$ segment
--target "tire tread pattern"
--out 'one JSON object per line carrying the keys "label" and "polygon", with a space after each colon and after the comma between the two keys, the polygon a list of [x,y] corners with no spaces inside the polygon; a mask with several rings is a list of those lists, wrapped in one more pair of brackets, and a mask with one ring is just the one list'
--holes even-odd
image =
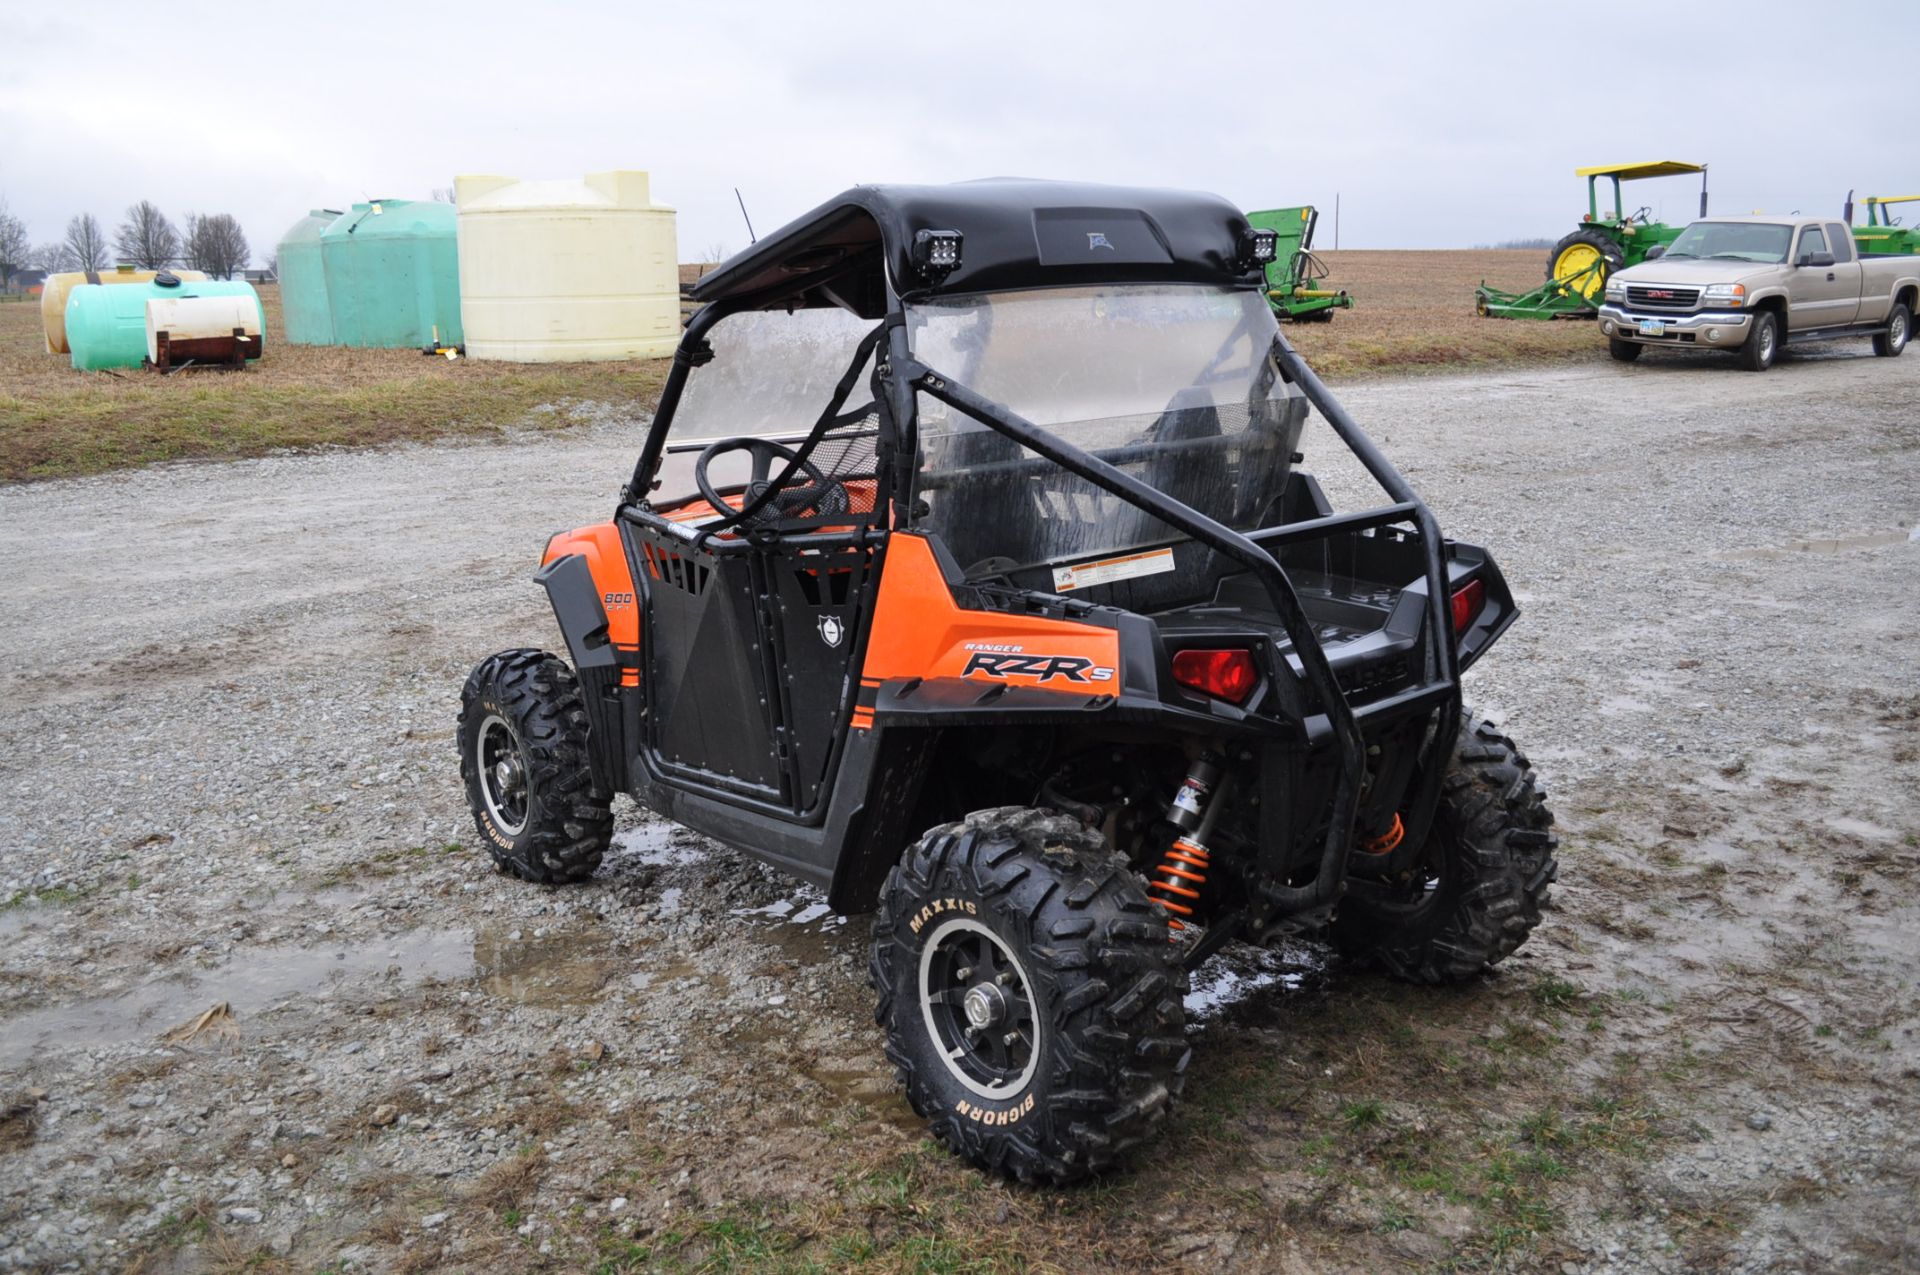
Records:
{"label": "tire tread pattern", "polygon": [[[481,837],[501,870],[535,883],[551,885],[585,881],[596,871],[611,840],[613,821],[608,800],[594,796],[588,759],[589,725],[576,676],[565,660],[540,649],[518,648],[492,655],[476,666],[463,687],[458,732],[461,774]],[[481,704],[488,698],[509,719],[525,750],[530,794],[527,826],[508,850],[490,834],[474,758],[474,734],[487,715]]]}
{"label": "tire tread pattern", "polygon": [[[960,1158],[1023,1183],[1064,1184],[1099,1172],[1161,1126],[1182,1089],[1190,1050],[1183,1030],[1187,972],[1171,960],[1165,917],[1127,865],[1097,834],[1057,812],[1013,807],[980,811],[928,831],[890,872],[875,919],[869,978],[877,996],[874,1019],[887,1033],[885,1050],[915,1111],[929,1121],[929,1132]],[[918,1001],[918,950],[908,923],[927,901],[950,897],[977,900],[980,920],[1011,940],[1010,931],[1031,936],[1025,944],[1010,942],[1027,966],[1048,1044],[1031,1090],[1037,1107],[1015,1124],[980,1123],[955,1110],[955,1096],[966,1097],[927,1038]]]}
{"label": "tire tread pattern", "polygon": [[1335,947],[1346,956],[1380,966],[1399,979],[1422,984],[1456,983],[1474,978],[1518,950],[1539,922],[1558,871],[1552,815],[1527,759],[1512,740],[1487,721],[1470,716],[1463,722],[1431,835],[1448,834],[1455,858],[1445,869],[1456,876],[1455,886],[1428,911],[1397,915],[1353,901],[1343,906],[1329,933]]}

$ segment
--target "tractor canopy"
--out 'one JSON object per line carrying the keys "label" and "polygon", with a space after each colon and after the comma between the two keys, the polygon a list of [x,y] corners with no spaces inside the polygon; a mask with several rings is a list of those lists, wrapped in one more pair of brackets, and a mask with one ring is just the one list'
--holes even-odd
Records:
{"label": "tractor canopy", "polygon": [[1576,168],[1576,176],[1585,178],[1612,177],[1624,181],[1707,172],[1707,166],[1684,161],[1663,160],[1640,163]]}
{"label": "tractor canopy", "polygon": [[888,289],[903,298],[1089,284],[1196,284],[1223,287],[1258,287],[1262,271],[1250,255],[1250,229],[1246,217],[1229,202],[1209,194],[1025,179],[995,178],[944,185],[872,185],[853,187],[756,243],[695,284],[690,295],[701,303],[723,301],[750,308],[839,306],[870,320],[886,314]]}

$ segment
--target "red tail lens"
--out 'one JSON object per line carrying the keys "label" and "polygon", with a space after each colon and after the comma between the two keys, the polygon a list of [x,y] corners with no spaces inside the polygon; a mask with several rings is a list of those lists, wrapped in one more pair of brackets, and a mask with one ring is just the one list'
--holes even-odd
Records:
{"label": "red tail lens", "polygon": [[1213,650],[1190,649],[1177,652],[1172,659],[1173,677],[1183,685],[1231,703],[1240,704],[1253,692],[1259,680],[1252,654],[1244,649]]}
{"label": "red tail lens", "polygon": [[1456,636],[1464,633],[1484,607],[1486,591],[1483,580],[1475,579],[1451,595],[1452,622]]}

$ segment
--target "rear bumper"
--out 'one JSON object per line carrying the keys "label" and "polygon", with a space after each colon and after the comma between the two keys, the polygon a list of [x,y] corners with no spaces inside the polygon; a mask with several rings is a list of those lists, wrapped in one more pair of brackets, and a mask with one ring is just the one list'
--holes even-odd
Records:
{"label": "rear bumper", "polygon": [[[1752,311],[1705,311],[1683,314],[1636,310],[1610,303],[1600,308],[1598,317],[1601,333],[1609,338],[1649,345],[1705,346],[1711,348],[1736,348],[1744,344],[1752,323]],[[1641,335],[1640,324],[1648,319],[1663,324],[1662,335]]]}

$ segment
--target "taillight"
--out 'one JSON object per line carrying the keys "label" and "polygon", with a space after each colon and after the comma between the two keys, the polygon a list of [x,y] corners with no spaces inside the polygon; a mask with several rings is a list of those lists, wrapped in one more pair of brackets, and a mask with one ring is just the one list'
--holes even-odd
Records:
{"label": "taillight", "polygon": [[1452,624],[1457,637],[1469,628],[1484,606],[1486,592],[1483,580],[1475,579],[1451,595]]}
{"label": "taillight", "polygon": [[1258,685],[1258,673],[1251,653],[1243,649],[1189,649],[1177,652],[1172,659],[1172,674],[1180,684],[1234,704],[1242,703]]}

